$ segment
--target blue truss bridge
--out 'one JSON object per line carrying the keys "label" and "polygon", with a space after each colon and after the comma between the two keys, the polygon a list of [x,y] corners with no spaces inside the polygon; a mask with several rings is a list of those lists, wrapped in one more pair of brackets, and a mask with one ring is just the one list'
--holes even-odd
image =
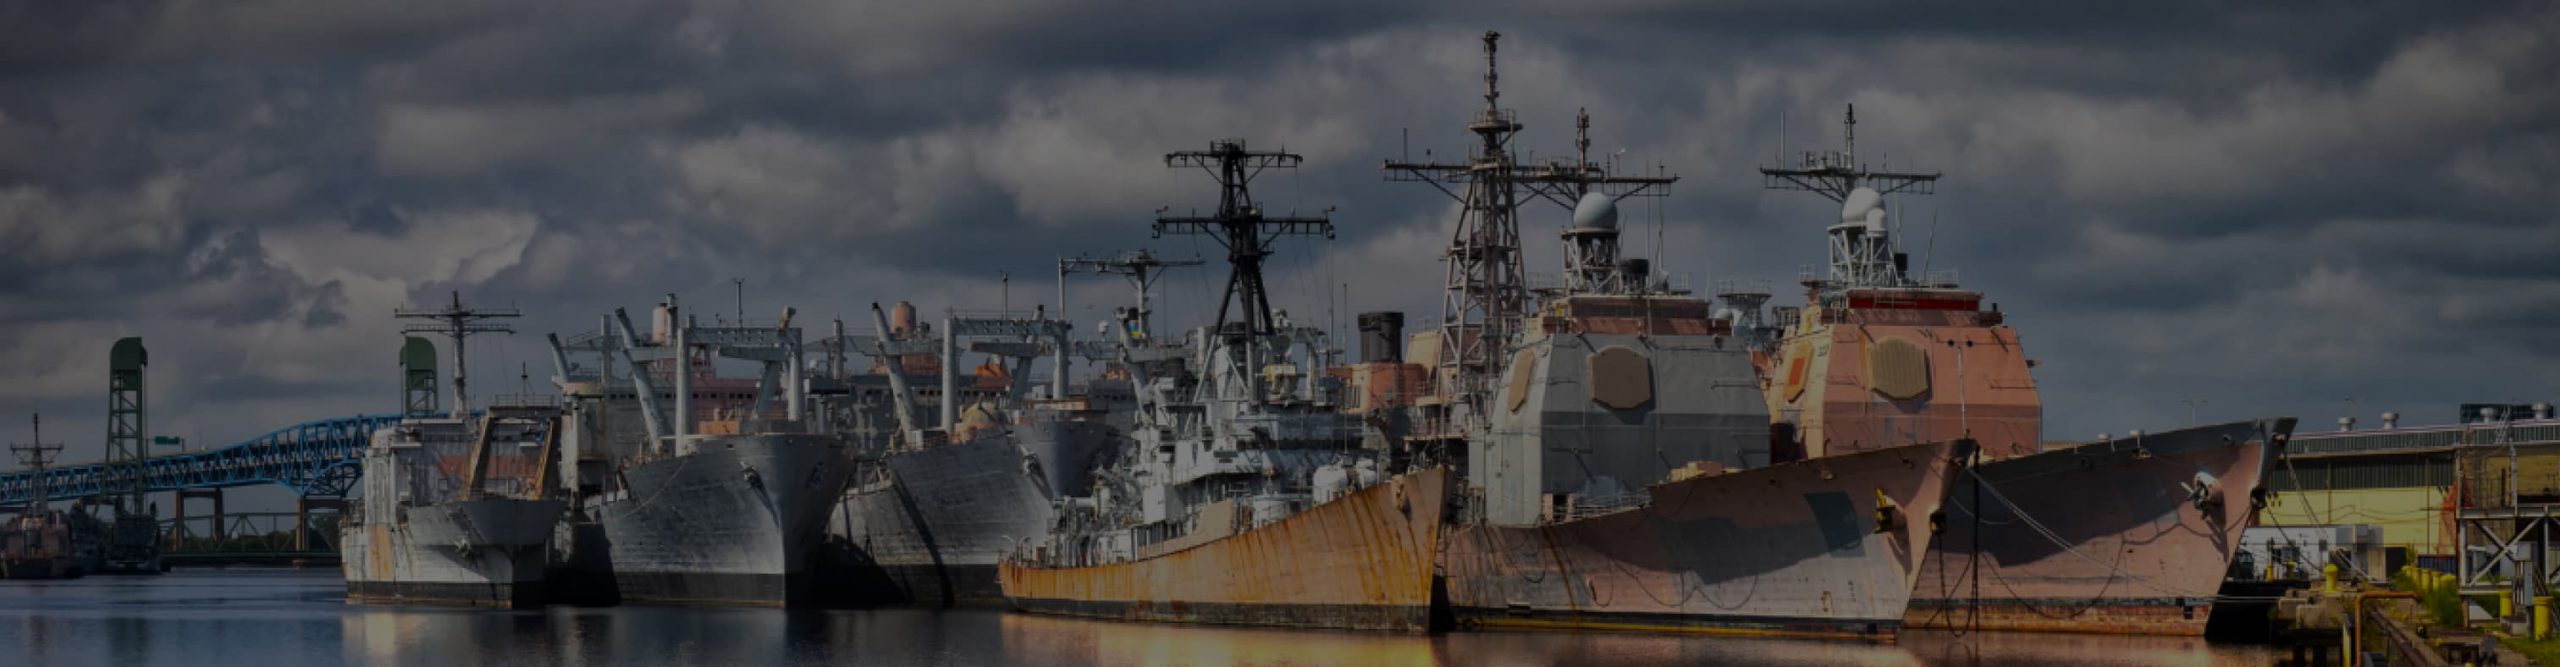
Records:
{"label": "blue truss bridge", "polygon": [[[227,447],[147,458],[142,465],[144,484],[150,492],[213,489],[269,484],[284,485],[303,498],[343,498],[360,477],[360,460],[375,431],[399,423],[398,415],[364,415],[307,422],[277,430]],[[93,463],[48,468],[44,474],[48,496],[56,501],[102,495],[111,481],[109,465]],[[35,479],[30,470],[15,470],[0,474],[0,505],[22,505],[32,497]]]}

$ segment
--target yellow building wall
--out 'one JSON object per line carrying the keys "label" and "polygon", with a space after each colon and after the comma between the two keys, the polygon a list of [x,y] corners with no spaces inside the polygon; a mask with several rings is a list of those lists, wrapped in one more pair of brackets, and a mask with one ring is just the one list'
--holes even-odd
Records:
{"label": "yellow building wall", "polygon": [[2381,527],[2384,546],[2408,547],[2414,555],[2450,555],[2456,550],[2452,527],[2445,514],[2444,501],[2448,489],[2440,487],[2419,487],[2316,491],[2283,492],[2271,494],[2268,506],[2257,513],[2258,526],[2291,526],[2357,524],[2375,525]]}

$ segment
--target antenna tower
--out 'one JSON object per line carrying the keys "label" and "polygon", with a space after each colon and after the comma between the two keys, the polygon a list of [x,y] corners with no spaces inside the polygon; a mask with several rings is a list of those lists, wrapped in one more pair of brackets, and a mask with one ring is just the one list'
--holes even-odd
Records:
{"label": "antenna tower", "polygon": [[458,291],[453,293],[448,306],[438,309],[401,308],[395,311],[395,318],[421,320],[425,322],[404,325],[402,333],[429,333],[445,335],[452,341],[453,372],[452,377],[453,396],[452,415],[458,419],[469,413],[465,342],[470,335],[485,333],[515,333],[511,326],[489,321],[522,317],[521,311],[513,308],[486,308],[466,307],[459,300]]}
{"label": "antenna tower", "polygon": [[1271,335],[1276,329],[1260,265],[1278,238],[1291,235],[1321,235],[1330,240],[1334,234],[1328,208],[1325,215],[1310,217],[1267,217],[1248,192],[1249,181],[1267,168],[1293,169],[1303,160],[1300,155],[1285,152],[1249,151],[1241,138],[1212,141],[1210,150],[1175,152],[1165,156],[1168,168],[1197,167],[1209,172],[1222,186],[1219,207],[1213,216],[1164,216],[1160,214],[1153,226],[1156,237],[1173,233],[1210,235],[1228,249],[1231,273],[1216,321],[1219,332],[1228,328],[1231,309],[1241,320],[1245,334],[1257,337]]}
{"label": "antenna tower", "polygon": [[[1941,173],[1898,172],[1869,170],[1855,158],[1855,105],[1849,105],[1844,112],[1842,151],[1805,151],[1796,167],[1773,165],[1760,168],[1766,189],[1815,192],[1837,203],[1850,204],[1851,194],[1862,188],[1874,191],[1877,215],[1881,215],[1881,197],[1899,193],[1930,195]],[[1902,260],[1881,220],[1871,223],[1846,219],[1855,212],[1843,211],[1843,220],[1829,228],[1831,272],[1827,281],[1808,281],[1809,287],[1900,286],[1908,282]]]}
{"label": "antenna tower", "polygon": [[1576,158],[1572,161],[1519,164],[1508,147],[1522,127],[1514,112],[1499,106],[1497,51],[1500,32],[1488,31],[1482,37],[1486,64],[1484,106],[1466,126],[1479,140],[1465,163],[1385,161],[1389,180],[1425,182],[1464,205],[1447,250],[1439,366],[1458,383],[1442,391],[1470,404],[1481,415],[1485,392],[1500,373],[1501,353],[1512,342],[1518,322],[1529,306],[1517,217],[1520,202],[1543,199],[1571,210],[1581,195],[1596,189],[1618,198],[1667,194],[1654,186],[1676,182],[1676,176],[1621,177],[1588,160],[1587,116],[1577,118]]}

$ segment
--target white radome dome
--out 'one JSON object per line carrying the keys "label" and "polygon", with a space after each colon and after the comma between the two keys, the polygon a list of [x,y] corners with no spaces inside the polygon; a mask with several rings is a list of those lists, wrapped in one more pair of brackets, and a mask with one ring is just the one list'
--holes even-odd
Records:
{"label": "white radome dome", "polygon": [[1612,230],[1617,228],[1618,212],[1615,202],[1615,198],[1601,192],[1591,192],[1583,195],[1575,207],[1572,220],[1576,228]]}

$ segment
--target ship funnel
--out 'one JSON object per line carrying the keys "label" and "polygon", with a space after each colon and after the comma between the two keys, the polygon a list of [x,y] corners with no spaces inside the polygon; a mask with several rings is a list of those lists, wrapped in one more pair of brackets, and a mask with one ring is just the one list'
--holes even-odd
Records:
{"label": "ship funnel", "polygon": [[2339,431],[2342,432],[2352,431],[2356,420],[2354,417],[2342,417],[2337,420],[2339,427]]}
{"label": "ship funnel", "polygon": [[1630,283],[1641,284],[1650,274],[1650,261],[1645,258],[1625,258],[1620,261],[1620,270]]}
{"label": "ship funnel", "polygon": [[1363,363],[1396,363],[1402,361],[1402,348],[1404,317],[1401,312],[1381,311],[1360,314],[1357,318],[1360,335],[1360,358]]}
{"label": "ship funnel", "polygon": [[901,336],[911,334],[915,331],[915,307],[909,302],[901,300],[890,309],[888,320],[888,330],[883,334],[892,334]]}
{"label": "ship funnel", "polygon": [[2533,407],[2535,418],[2541,420],[2548,420],[2553,418],[2553,405],[2549,403],[2534,403]]}
{"label": "ship funnel", "polygon": [[2396,422],[2400,416],[2395,412],[2383,412],[2380,416],[2380,428],[2384,430],[2392,430],[2396,428]]}

